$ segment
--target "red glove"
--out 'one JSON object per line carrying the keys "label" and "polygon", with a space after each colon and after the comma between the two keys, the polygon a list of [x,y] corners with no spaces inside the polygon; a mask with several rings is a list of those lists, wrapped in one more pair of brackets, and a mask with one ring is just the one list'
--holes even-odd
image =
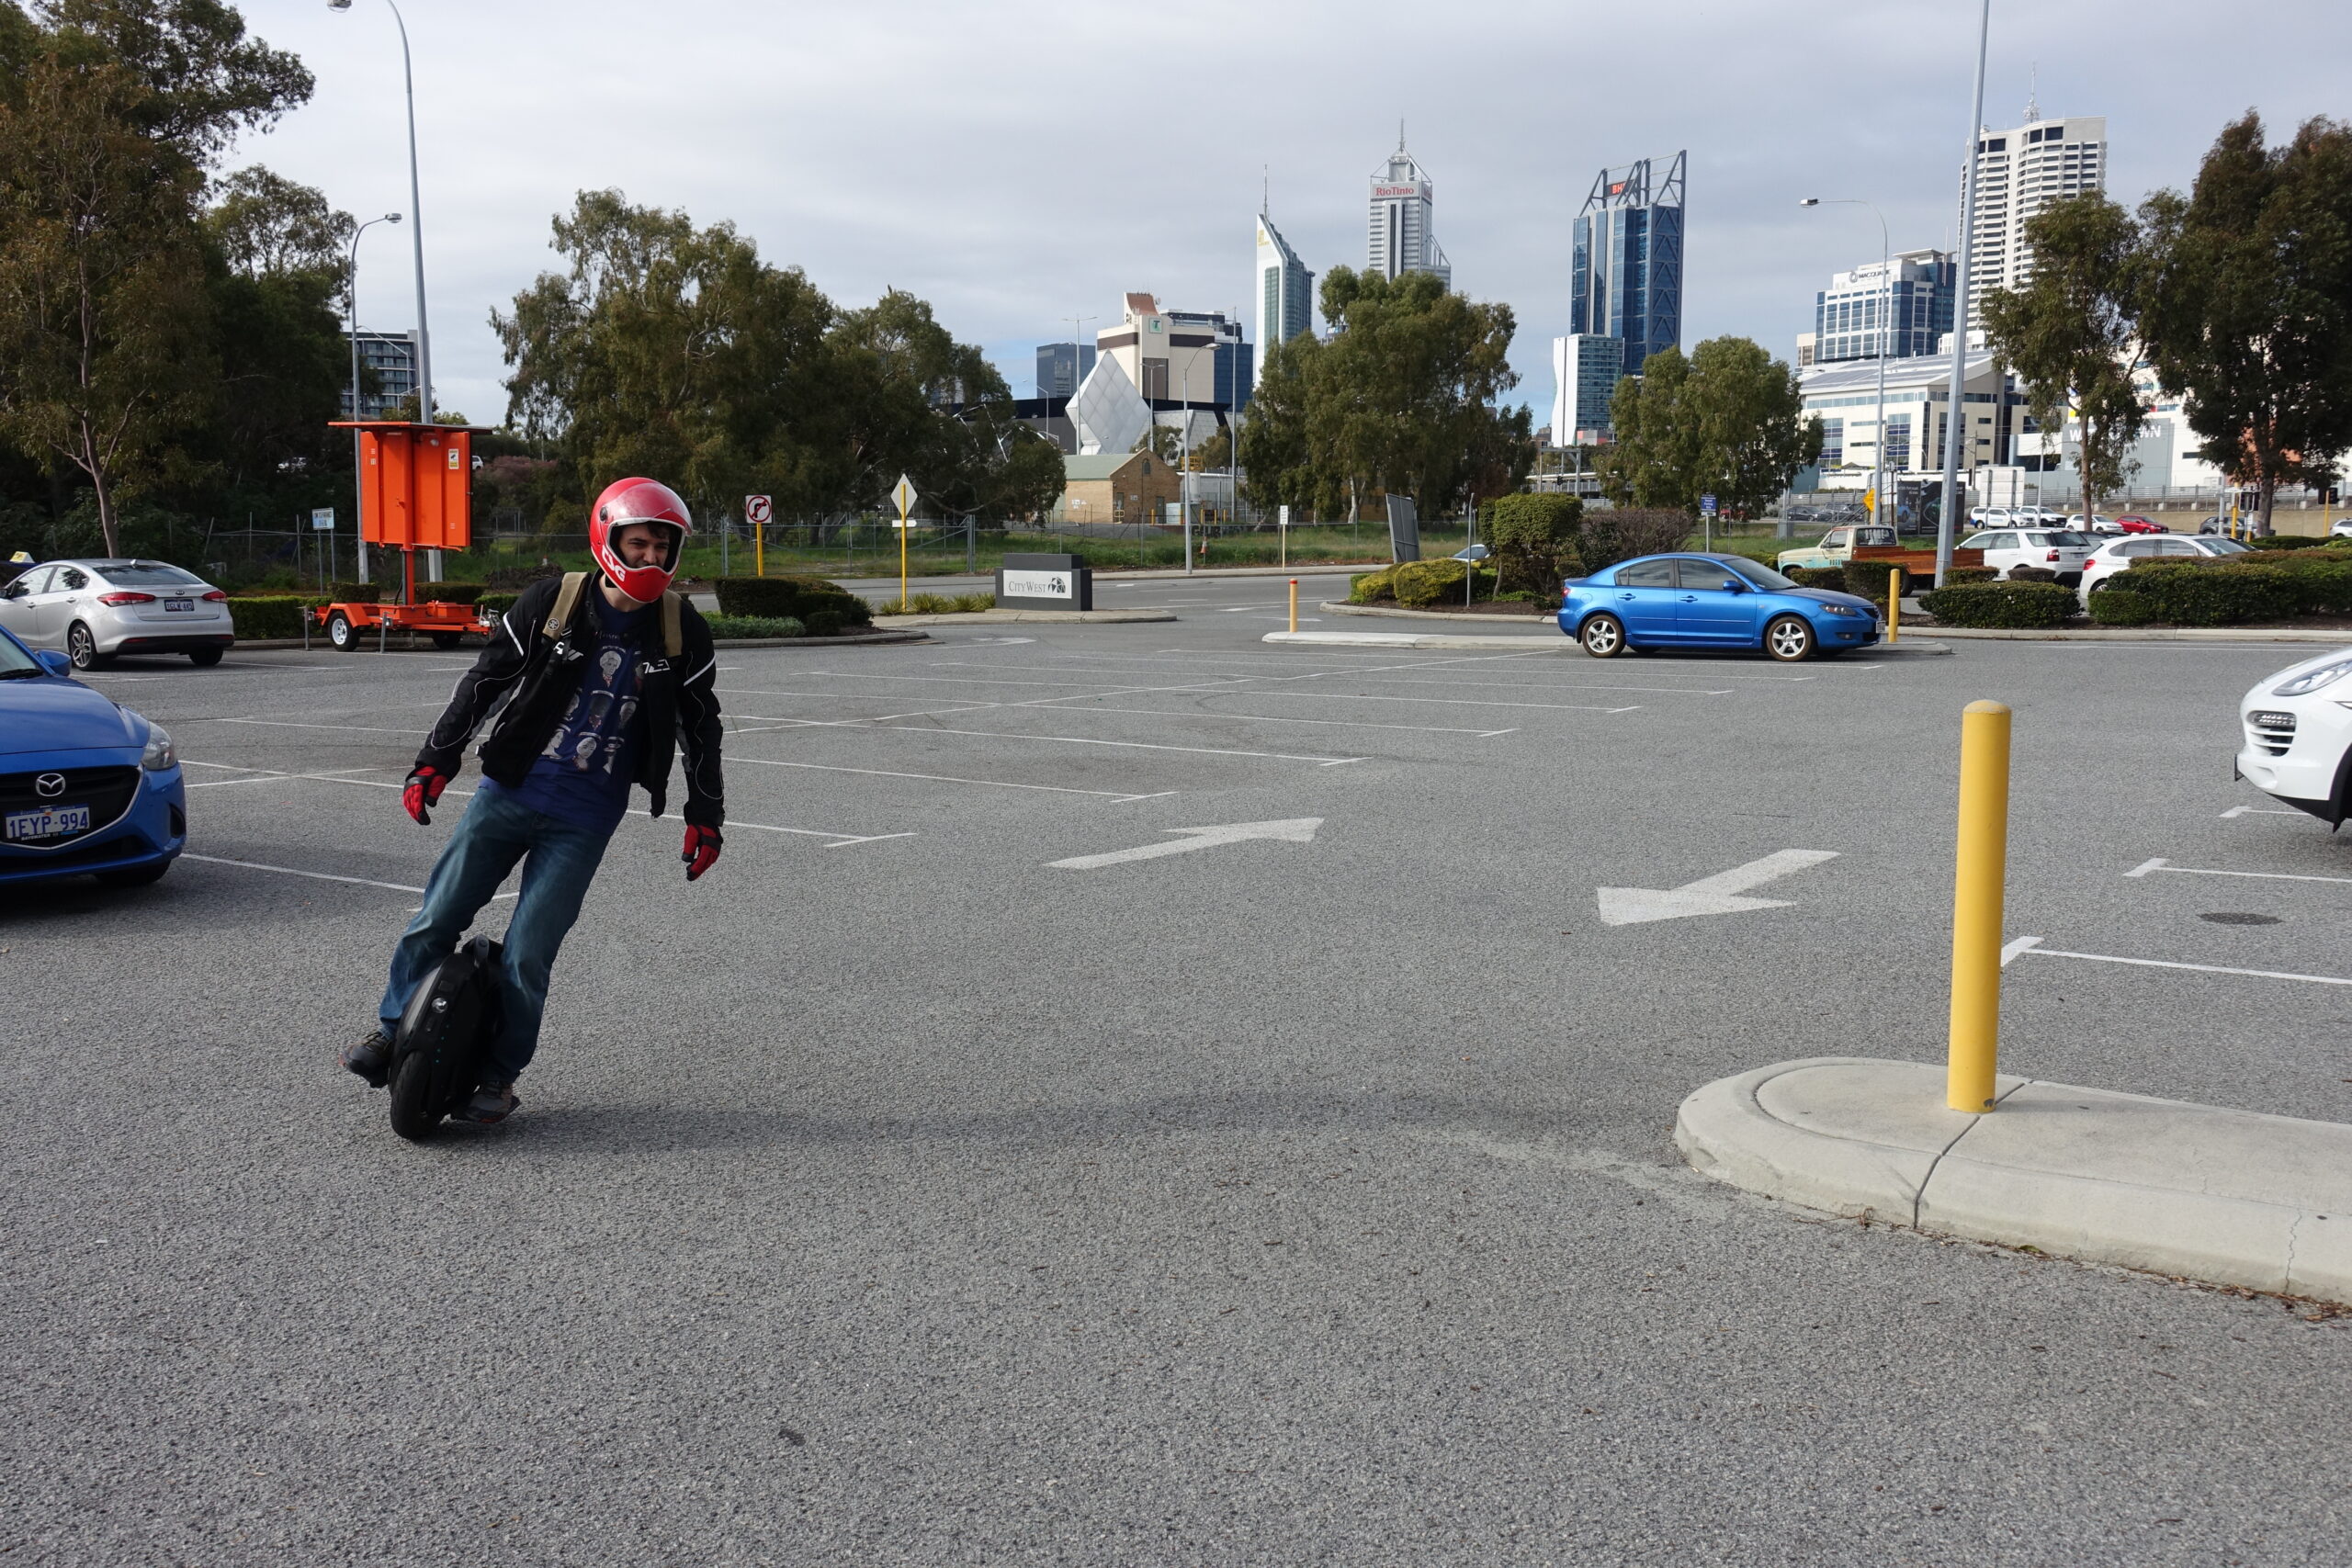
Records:
{"label": "red glove", "polygon": [[450,778],[431,767],[419,767],[408,776],[401,799],[403,807],[419,825],[430,825],[429,808],[436,805]]}
{"label": "red glove", "polygon": [[718,829],[697,825],[689,825],[685,829],[682,859],[687,865],[686,877],[689,882],[695,880],[714,864],[721,852],[722,838]]}

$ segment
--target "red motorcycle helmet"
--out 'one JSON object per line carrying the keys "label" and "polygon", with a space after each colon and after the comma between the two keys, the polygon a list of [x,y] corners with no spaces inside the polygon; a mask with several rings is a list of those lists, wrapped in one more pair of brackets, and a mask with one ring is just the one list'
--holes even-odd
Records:
{"label": "red motorcycle helmet", "polygon": [[[692,531],[690,510],[672,489],[648,478],[628,478],[615,481],[601,493],[592,510],[589,529],[590,553],[606,578],[630,598],[645,604],[658,600],[668,589],[682,561],[685,540]],[[611,539],[622,527],[631,524],[650,525],[666,531],[668,544],[662,564],[630,567],[612,548]]]}

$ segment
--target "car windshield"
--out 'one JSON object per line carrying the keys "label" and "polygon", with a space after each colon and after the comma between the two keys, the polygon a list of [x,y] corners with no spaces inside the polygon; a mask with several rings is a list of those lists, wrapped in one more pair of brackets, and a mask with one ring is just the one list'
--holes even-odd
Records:
{"label": "car windshield", "polygon": [[0,680],[44,675],[45,670],[11,638],[0,636]]}
{"label": "car windshield", "polygon": [[143,560],[99,563],[94,569],[109,582],[119,585],[141,586],[202,586],[204,581],[180,569],[162,562]]}
{"label": "car windshield", "polygon": [[1795,586],[1793,581],[1773,569],[1758,562],[1745,558],[1732,558],[1724,562],[1739,575],[1760,588],[1770,591],[1788,590]]}
{"label": "car windshield", "polygon": [[2230,554],[2245,553],[2250,550],[2250,547],[2239,541],[2224,538],[2217,538],[2205,541],[2211,550],[2218,554]]}
{"label": "car windshield", "polygon": [[2094,536],[2085,533],[2069,531],[2055,534],[2051,536],[2053,543],[2062,547],[2086,547],[2094,546],[2098,542]]}

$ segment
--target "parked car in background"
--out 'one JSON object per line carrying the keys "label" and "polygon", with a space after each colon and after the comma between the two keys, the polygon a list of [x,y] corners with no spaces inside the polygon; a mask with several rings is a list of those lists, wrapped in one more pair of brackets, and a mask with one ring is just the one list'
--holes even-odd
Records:
{"label": "parked car in background", "polygon": [[1851,558],[1857,547],[1894,547],[1899,543],[1894,528],[1884,525],[1849,525],[1831,529],[1815,545],[1780,552],[1775,564],[1782,570],[1839,565]]}
{"label": "parked car in background", "polygon": [[88,874],[116,887],[143,885],[160,878],[186,845],[186,792],[171,738],[162,728],[74,680],[67,657],[54,649],[35,651],[0,629],[0,888]]}
{"label": "parked car in background", "polygon": [[2086,606],[2091,593],[2117,572],[2128,570],[2135,561],[2143,559],[2218,557],[2245,553],[2248,547],[2230,539],[2165,533],[2157,536],[2129,536],[2102,543],[2083,563],[2077,595]]}
{"label": "parked car in background", "polygon": [[2068,515],[2064,520],[2064,525],[2069,530],[2104,534],[2110,534],[2117,531],[2113,519],[2102,514],[2075,513]]}
{"label": "parked car in background", "polygon": [[1744,557],[1676,554],[1640,558],[1565,584],[1564,603],[1556,617],[1560,629],[1598,659],[1651,648],[1759,649],[1775,660],[1792,661],[1874,644],[1880,636],[1879,610],[1870,600],[1854,594],[1800,588],[1782,574]]}
{"label": "parked car in background", "polygon": [[78,670],[96,670],[119,654],[185,654],[199,668],[217,664],[234,641],[234,626],[224,592],[179,568],[151,559],[77,558],[36,564],[0,590],[0,626],[31,648],[64,650]]}
{"label": "parked car in background", "polygon": [[2332,525],[2329,531],[2329,537],[2339,538],[2352,537],[2352,516],[2346,516]]}
{"label": "parked car in background", "polygon": [[2007,508],[1979,506],[1971,509],[1969,515],[1970,525],[1974,527],[1994,527],[2013,525],[2018,520],[2014,512]]}
{"label": "parked car in background", "polygon": [[2352,706],[2345,700],[2352,692],[2352,649],[2337,649],[2301,661],[2258,682],[2240,701],[2242,745],[2234,761],[2235,773],[2278,799],[2338,827],[2352,811]]}
{"label": "parked car in background", "polygon": [[2165,526],[2145,516],[2134,514],[2124,514],[2113,519],[2114,530],[2126,535],[2156,535],[2169,532]]}
{"label": "parked car in background", "polygon": [[1984,551],[1984,564],[2007,580],[2017,568],[2029,567],[2054,571],[2062,582],[2072,583],[2098,543],[2090,535],[2061,530],[2014,528],[1987,530],[1970,536],[1959,547]]}

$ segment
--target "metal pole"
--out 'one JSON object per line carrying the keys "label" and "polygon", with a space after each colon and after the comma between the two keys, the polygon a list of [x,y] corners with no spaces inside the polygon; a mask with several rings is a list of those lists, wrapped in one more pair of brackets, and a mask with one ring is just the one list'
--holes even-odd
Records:
{"label": "metal pole", "polygon": [[[400,214],[387,214],[361,224],[354,232],[350,247],[347,277],[347,310],[350,334],[352,419],[356,422],[365,416],[360,400],[360,361],[356,312],[356,254],[359,240],[367,229],[379,222],[400,222]],[[360,431],[353,430],[355,470],[355,527],[357,539],[357,563],[355,574],[365,581],[368,567],[366,544],[360,520],[364,514],[365,479],[362,470],[363,440]]]}
{"label": "metal pole", "polygon": [[1981,1112],[1992,1110],[1996,1099],[1997,1046],[2012,711],[2006,705],[1979,699],[1963,709],[1952,945],[1947,1105],[1957,1111]]}
{"label": "metal pole", "polygon": [[[1888,515],[1885,491],[1887,440],[1885,400],[1885,375],[1889,346],[1889,316],[1891,310],[1891,247],[1884,218],[1873,203],[1864,200],[1881,222],[1883,245],[1881,316],[1876,392],[1877,412],[1877,440],[1874,449],[1873,522],[1882,520]],[[1899,517],[1895,523],[1899,545]]]}
{"label": "metal pole", "polygon": [[1194,570],[1193,544],[1192,513],[1189,500],[1189,360],[1181,383],[1184,412],[1180,445],[1183,465],[1180,471],[1180,508],[1182,514],[1185,575],[1192,575]]}
{"label": "metal pole", "polygon": [[[1980,33],[1964,176],[1962,224],[1952,337],[1952,361],[1948,395],[1947,428],[1938,532],[1936,586],[1944,586],[1951,565],[1954,538],[1959,456],[1967,427],[1964,400],[1965,360],[1970,279],[1989,21],[1990,0],[1981,0]],[[1995,389],[1997,434],[1997,413],[2002,389],[1997,378]]]}
{"label": "metal pole", "polygon": [[434,423],[435,404],[431,372],[421,212],[421,197],[413,75],[405,23],[393,0],[385,0],[394,15],[402,47],[404,87],[406,93],[412,185],[411,221],[416,298],[418,400],[420,423]]}

